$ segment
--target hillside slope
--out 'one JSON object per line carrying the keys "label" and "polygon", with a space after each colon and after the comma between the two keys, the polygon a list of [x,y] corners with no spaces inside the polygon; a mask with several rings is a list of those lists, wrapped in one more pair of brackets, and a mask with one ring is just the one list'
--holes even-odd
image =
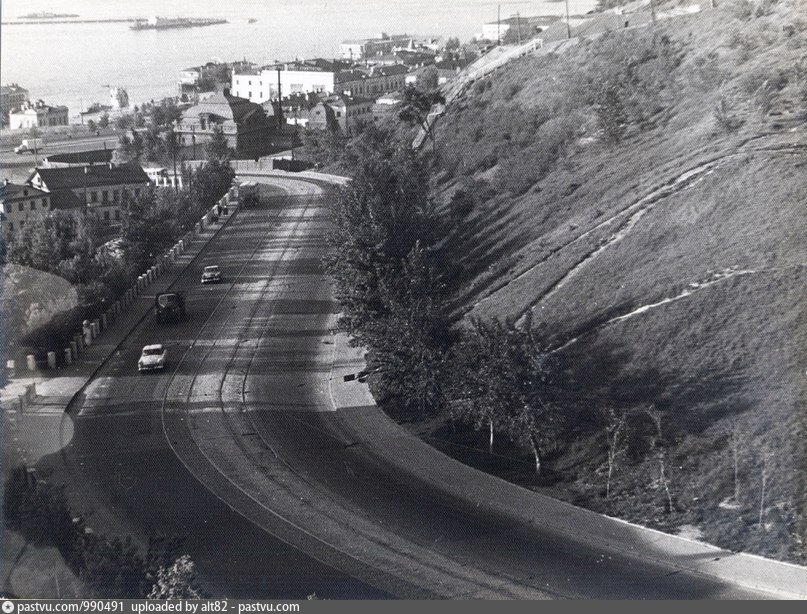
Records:
{"label": "hillside slope", "polygon": [[[530,55],[478,82],[450,105],[435,129],[442,172],[435,189],[445,206],[472,206],[456,242],[467,256],[454,283],[456,314],[466,317],[531,317],[555,358],[564,401],[581,422],[580,440],[564,443],[553,461],[556,483],[535,486],[594,509],[670,530],[686,530],[721,545],[791,560],[804,560],[805,420],[807,413],[807,36],[807,3],[801,0],[721,3],[719,8],[578,41],[559,54]],[[629,413],[630,434],[608,498],[603,493],[604,434],[584,425],[608,406]],[[655,429],[647,409],[661,411],[661,434]],[[659,501],[672,500],[672,511]]]}

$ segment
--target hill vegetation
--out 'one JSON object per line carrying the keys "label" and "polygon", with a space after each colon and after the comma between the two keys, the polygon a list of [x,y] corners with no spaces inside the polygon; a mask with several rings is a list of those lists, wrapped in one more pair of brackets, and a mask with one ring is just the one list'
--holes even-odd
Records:
{"label": "hill vegetation", "polygon": [[656,25],[575,39],[554,53],[527,56],[475,84],[450,105],[435,129],[439,161],[433,191],[443,211],[468,211],[452,241],[463,258],[450,283],[451,306],[460,322],[497,317],[524,323],[526,316],[556,365],[554,385],[573,428],[558,442],[542,480],[536,481],[504,439],[495,462],[457,444],[487,448],[487,434],[459,436],[438,425],[428,434],[445,449],[531,486],[602,512],[672,531],[685,529],[719,545],[791,560],[804,560],[805,439],[807,342],[805,200],[807,152],[807,7],[801,0],[727,3],[692,15],[660,20]]}
{"label": "hill vegetation", "polygon": [[[515,61],[474,84],[448,105],[418,157],[411,157],[389,131],[371,129],[350,142],[334,140],[317,151],[355,175],[353,185],[339,195],[329,269],[344,309],[343,327],[368,346],[374,391],[385,409],[443,450],[477,466],[546,493],[604,513],[723,546],[804,563],[806,366],[807,356],[805,197],[807,185],[807,14],[803,0],[737,1],[693,13],[658,3],[658,23],[596,34],[596,19],[575,29],[579,36]],[[403,114],[394,130],[411,140],[415,132]]]}

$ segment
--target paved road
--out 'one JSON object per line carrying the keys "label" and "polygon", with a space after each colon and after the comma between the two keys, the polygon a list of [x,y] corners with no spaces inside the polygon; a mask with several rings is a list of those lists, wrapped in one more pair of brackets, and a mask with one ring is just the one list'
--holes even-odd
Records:
{"label": "paved road", "polygon": [[[71,444],[49,463],[72,472],[75,482],[84,484],[88,506],[136,532],[152,527],[189,535],[189,549],[216,591],[233,596],[300,595],[316,590],[320,596],[395,596],[413,598],[542,598],[565,597],[620,598],[758,598],[764,595],[596,546],[584,526],[576,534],[517,520],[475,499],[472,481],[463,497],[401,467],[416,450],[390,428],[389,440],[365,441],[363,428],[378,433],[377,408],[368,406],[334,408],[332,372],[336,310],[319,263],[323,253],[328,191],[314,182],[274,178],[270,181],[283,192],[256,209],[240,211],[178,283],[187,295],[190,318],[180,325],[158,326],[149,315],[92,382],[70,412],[75,430]],[[168,343],[171,363],[165,375],[137,375],[135,365],[140,347],[151,342]],[[220,264],[226,282],[205,288],[197,284],[202,266]]]}
{"label": "paved road", "polygon": [[[99,137],[91,136],[53,142],[44,137],[45,145],[38,153],[38,158],[40,162],[44,157],[58,153],[69,153],[101,149],[105,146],[110,149],[114,149],[117,143],[117,135],[107,135]],[[13,150],[20,142],[15,140],[14,144],[0,147],[0,166],[3,170],[3,178],[8,178],[16,182],[22,182],[29,176],[30,172],[36,165],[36,158],[33,153],[15,154]]]}

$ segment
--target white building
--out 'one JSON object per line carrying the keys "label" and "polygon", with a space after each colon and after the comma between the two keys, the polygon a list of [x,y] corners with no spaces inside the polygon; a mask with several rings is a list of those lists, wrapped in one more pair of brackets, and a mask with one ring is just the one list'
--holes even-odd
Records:
{"label": "white building", "polygon": [[20,107],[10,112],[9,117],[9,127],[13,130],[18,129],[41,128],[66,125],[68,124],[68,108],[65,106],[58,106],[54,107],[47,105],[40,99],[35,102],[27,101]]}
{"label": "white building", "polygon": [[283,97],[293,94],[320,93],[334,93],[336,71],[323,69],[298,62],[293,62],[252,71],[233,73],[231,84],[231,95],[260,104],[270,100],[278,100],[278,83]]}

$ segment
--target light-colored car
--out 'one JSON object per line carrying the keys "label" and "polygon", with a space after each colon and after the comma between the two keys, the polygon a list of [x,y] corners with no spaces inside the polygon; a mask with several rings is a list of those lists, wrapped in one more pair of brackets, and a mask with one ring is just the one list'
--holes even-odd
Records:
{"label": "light-colored car", "polygon": [[218,266],[212,265],[214,266],[206,266],[203,271],[201,279],[201,284],[210,283],[216,283],[222,281],[222,276],[220,270]]}
{"label": "light-colored car", "polygon": [[141,372],[155,370],[164,370],[167,362],[167,349],[161,344],[146,345],[142,350],[137,369]]}

